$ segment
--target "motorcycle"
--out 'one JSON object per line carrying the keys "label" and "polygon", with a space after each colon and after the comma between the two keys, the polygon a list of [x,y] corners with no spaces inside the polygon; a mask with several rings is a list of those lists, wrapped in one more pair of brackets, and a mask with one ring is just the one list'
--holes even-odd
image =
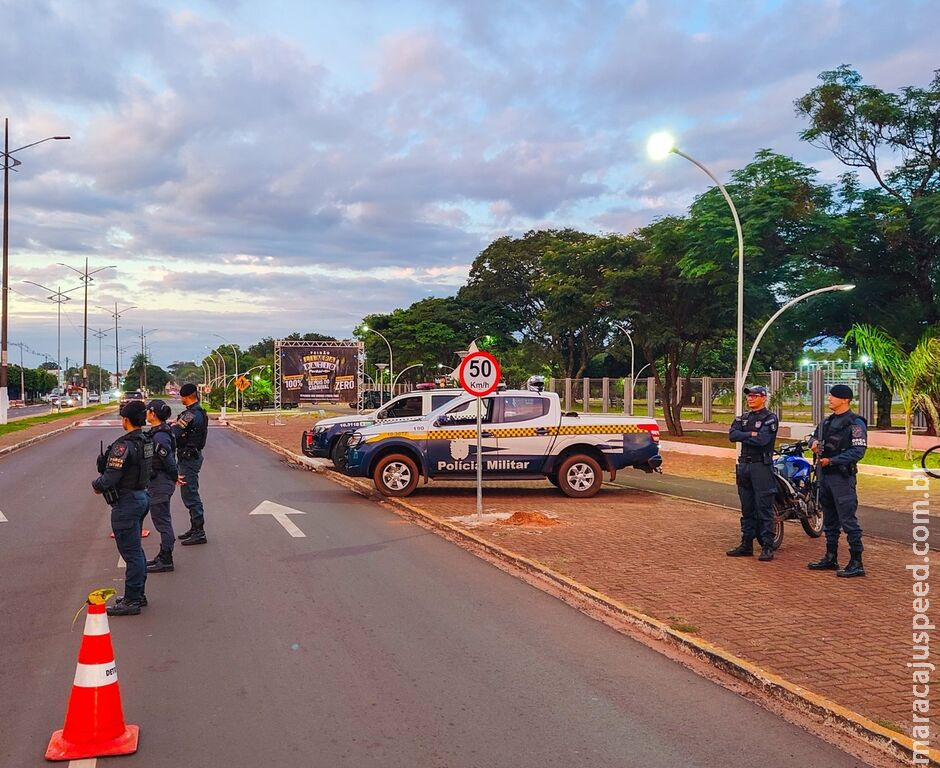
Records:
{"label": "motorcycle", "polygon": [[781,545],[784,535],[784,521],[798,518],[807,536],[814,538],[820,537],[823,531],[823,512],[819,500],[819,487],[815,464],[803,457],[803,452],[809,448],[809,444],[803,440],[797,443],[781,445],[780,449],[774,453],[773,469],[777,485],[777,490],[773,506],[774,514],[774,535],[773,548],[777,549]]}

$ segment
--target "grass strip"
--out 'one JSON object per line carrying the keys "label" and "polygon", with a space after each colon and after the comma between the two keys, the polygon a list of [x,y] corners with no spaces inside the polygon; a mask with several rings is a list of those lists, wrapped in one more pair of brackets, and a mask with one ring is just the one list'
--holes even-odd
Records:
{"label": "grass strip", "polygon": [[53,422],[60,420],[73,418],[77,416],[96,413],[114,406],[106,404],[104,405],[96,405],[85,408],[78,408],[68,409],[38,416],[34,416],[16,420],[0,426],[0,435],[2,435],[27,429],[35,425]]}

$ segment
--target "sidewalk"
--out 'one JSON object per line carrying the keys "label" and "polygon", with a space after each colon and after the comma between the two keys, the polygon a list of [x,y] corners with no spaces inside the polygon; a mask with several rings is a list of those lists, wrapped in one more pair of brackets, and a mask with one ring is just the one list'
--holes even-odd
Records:
{"label": "sidewalk", "polygon": [[[833,573],[812,573],[805,565],[822,554],[823,544],[792,531],[773,563],[727,558],[723,551],[738,542],[737,516],[727,510],[630,489],[605,488],[593,500],[568,500],[546,482],[492,483],[483,485],[486,513],[539,513],[532,525],[474,524],[475,496],[470,483],[430,483],[404,501],[424,514],[458,526],[495,545],[527,558],[606,596],[689,637],[701,639],[892,730],[911,735],[911,676],[905,665],[911,658],[911,581],[905,566],[912,561],[909,547],[882,541],[867,541],[865,559],[869,575],[862,579],[837,579]],[[301,432],[313,422],[309,419],[294,419],[279,427],[254,420],[235,425],[297,454]],[[904,481],[885,480],[893,485],[894,498],[911,509]],[[342,478],[369,493],[372,485],[360,479]],[[538,524],[541,515],[558,524]]]}

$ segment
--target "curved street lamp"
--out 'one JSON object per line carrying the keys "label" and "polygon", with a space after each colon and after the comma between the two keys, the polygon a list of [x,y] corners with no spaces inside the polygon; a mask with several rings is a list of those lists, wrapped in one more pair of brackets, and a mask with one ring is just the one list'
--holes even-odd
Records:
{"label": "curved street lamp", "polygon": [[402,374],[409,370],[413,368],[422,367],[424,364],[413,364],[400,371],[396,376],[392,384],[392,390],[391,395],[394,396],[394,388]]}
{"label": "curved street lamp", "polygon": [[724,186],[703,164],[678,149],[673,138],[667,133],[661,132],[651,135],[647,145],[648,154],[654,159],[663,159],[671,153],[679,155],[694,164],[714,182],[721,192],[731,211],[736,230],[738,246],[737,332],[735,386],[735,415],[741,415],[743,407],[743,388],[744,377],[743,366],[744,304],[744,247],[742,230],[738,214],[731,198]]}
{"label": "curved street lamp", "polygon": [[[232,348],[235,362],[235,373],[232,375],[238,377],[238,358],[235,346],[219,334],[213,332],[213,335],[219,338],[229,346]],[[237,388],[235,388],[235,398],[236,412],[240,412],[239,403],[239,393]]]}
{"label": "curved street lamp", "polygon": [[634,364],[635,354],[635,350],[632,335],[624,326],[619,323],[613,323],[617,328],[626,335],[629,341],[631,349],[631,398],[630,402],[631,406],[630,415],[633,416],[633,402],[632,389],[635,384]]}
{"label": "curved street lamp", "polygon": [[746,379],[748,373],[758,346],[764,335],[774,321],[785,311],[797,303],[808,298],[822,293],[834,291],[849,291],[854,289],[856,285],[850,284],[840,284],[813,290],[803,294],[793,299],[784,305],[771,316],[760,331],[752,345],[748,358],[743,370],[743,378]]}
{"label": "curved street lamp", "polygon": [[8,309],[9,275],[8,243],[9,239],[9,173],[22,163],[12,156],[18,152],[51,140],[69,140],[70,136],[56,136],[48,137],[12,150],[9,149],[8,117],[4,119],[3,178],[2,256],[2,285],[0,285],[0,424],[6,424],[8,419]]}
{"label": "curved street lamp", "polygon": [[389,353],[389,363],[388,365],[389,369],[390,381],[392,380],[394,371],[393,362],[393,356],[391,344],[385,336],[375,329],[365,324],[360,327],[367,332],[372,332],[380,336],[387,345]]}

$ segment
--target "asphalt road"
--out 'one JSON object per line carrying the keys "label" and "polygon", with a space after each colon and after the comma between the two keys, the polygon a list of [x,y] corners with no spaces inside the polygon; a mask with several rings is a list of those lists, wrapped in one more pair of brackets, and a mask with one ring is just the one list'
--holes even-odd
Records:
{"label": "asphalt road", "polygon": [[[669,494],[675,496],[727,506],[739,511],[740,504],[735,484],[670,475],[667,468],[664,474],[647,474],[633,470],[625,470],[619,473],[615,481],[617,485]],[[864,534],[907,544],[911,543],[911,524],[909,515],[892,510],[869,506],[859,505],[858,516]],[[786,524],[784,546],[787,536],[805,536],[799,521],[791,521]]]}
{"label": "asphalt road", "polygon": [[[141,616],[110,619],[126,720],[142,727],[138,755],[107,759],[107,766],[368,766],[420,768],[594,766],[853,767],[860,762],[413,524],[313,473],[291,468],[259,445],[226,430],[213,427],[202,482],[207,511],[208,545],[176,549],[177,572],[150,576],[146,592],[151,603]],[[9,521],[0,523],[0,649],[0,766],[46,766],[42,756],[52,731],[61,728],[82,634],[82,618],[70,632],[70,622],[92,588],[123,585],[104,503],[89,490],[100,439],[111,440],[119,432],[114,427],[77,429],[0,459],[0,508]],[[301,511],[290,518],[306,536],[293,538],[271,515],[248,515],[265,499]],[[186,526],[178,498],[173,509],[179,529]],[[151,556],[158,545],[154,535],[145,542]]]}
{"label": "asphalt road", "polygon": [[[42,404],[32,405],[14,408],[8,411],[8,420],[13,421],[31,416],[44,415],[52,412],[52,405],[44,403]],[[66,408],[65,411],[70,410]]]}

